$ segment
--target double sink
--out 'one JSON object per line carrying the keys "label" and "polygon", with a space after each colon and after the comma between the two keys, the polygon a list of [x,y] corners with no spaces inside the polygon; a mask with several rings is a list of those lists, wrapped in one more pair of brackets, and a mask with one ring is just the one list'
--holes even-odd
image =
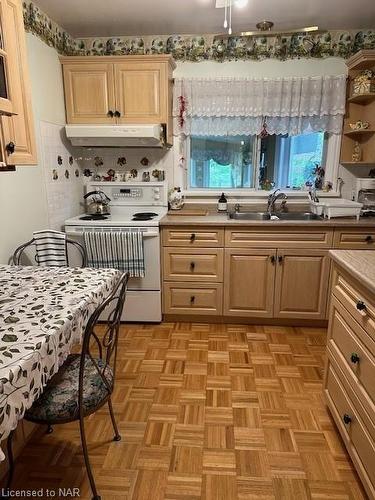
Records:
{"label": "double sink", "polygon": [[309,212],[287,212],[273,213],[271,214],[267,212],[232,212],[228,214],[229,219],[238,220],[243,220],[266,221],[271,219],[271,216],[274,220],[299,221],[303,221],[322,220],[322,217],[316,214]]}

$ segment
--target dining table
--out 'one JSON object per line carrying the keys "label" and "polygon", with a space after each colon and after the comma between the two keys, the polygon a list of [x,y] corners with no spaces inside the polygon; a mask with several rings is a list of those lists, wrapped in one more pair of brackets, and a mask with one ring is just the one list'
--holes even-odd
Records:
{"label": "dining table", "polygon": [[[18,266],[0,265],[0,445],[16,427],[26,411],[40,395],[48,382],[57,372],[66,359],[75,344],[81,342],[88,319],[95,310],[109,295],[119,280],[121,273],[114,269]],[[0,461],[4,460],[5,456],[0,446]]]}

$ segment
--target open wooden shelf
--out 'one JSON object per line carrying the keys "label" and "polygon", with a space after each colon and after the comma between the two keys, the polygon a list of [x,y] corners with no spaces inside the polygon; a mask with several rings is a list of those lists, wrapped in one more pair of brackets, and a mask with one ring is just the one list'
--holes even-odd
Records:
{"label": "open wooden shelf", "polygon": [[374,57],[375,49],[362,49],[355,54],[347,60],[346,64],[349,70],[360,70],[369,69],[373,68],[374,64]]}
{"label": "open wooden shelf", "polygon": [[[347,61],[348,70],[346,110],[345,119],[343,129],[340,158],[340,164],[347,167],[375,167],[375,92],[370,92],[352,95],[353,85],[353,81],[364,69],[371,69],[375,70],[375,50],[362,50],[357,53]],[[350,125],[359,121],[370,123],[368,129],[354,130],[350,130]],[[354,149],[357,142],[359,143],[361,156],[362,160],[357,162],[352,161]]]}
{"label": "open wooden shelf", "polygon": [[355,103],[364,105],[375,100],[375,92],[370,92],[372,93],[367,93],[355,95],[347,99],[348,104],[349,103]]}
{"label": "open wooden shelf", "polygon": [[371,134],[375,133],[375,129],[361,129],[359,130],[347,130],[343,132],[345,134],[343,135],[352,136],[359,136],[367,134]]}
{"label": "open wooden shelf", "polygon": [[340,164],[344,166],[364,166],[375,167],[375,162],[360,161],[356,162],[340,161]]}

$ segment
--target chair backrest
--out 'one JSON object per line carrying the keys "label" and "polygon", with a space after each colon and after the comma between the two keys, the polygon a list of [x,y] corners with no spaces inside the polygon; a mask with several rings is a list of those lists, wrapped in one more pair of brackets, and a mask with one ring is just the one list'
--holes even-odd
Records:
{"label": "chair backrest", "polygon": [[122,312],[124,305],[129,277],[129,272],[122,275],[109,297],[101,304],[96,309],[89,319],[84,333],[80,364],[79,383],[79,397],[78,401],[80,411],[84,411],[82,403],[84,391],[85,370],[94,367],[106,388],[108,392],[108,396],[113,392],[114,386],[116,367],[118,338]]}
{"label": "chair backrest", "polygon": [[[80,267],[86,267],[87,263],[87,255],[86,250],[80,243],[70,239],[66,239],[66,258],[68,266],[70,265],[69,258],[69,253],[68,248],[70,246],[76,249],[79,255],[81,261],[80,263]],[[13,255],[12,260],[14,265],[22,265],[22,258],[29,247],[35,246],[35,238],[32,239],[18,247],[15,251]],[[37,254],[34,251],[34,259],[36,264],[39,265],[38,258]]]}

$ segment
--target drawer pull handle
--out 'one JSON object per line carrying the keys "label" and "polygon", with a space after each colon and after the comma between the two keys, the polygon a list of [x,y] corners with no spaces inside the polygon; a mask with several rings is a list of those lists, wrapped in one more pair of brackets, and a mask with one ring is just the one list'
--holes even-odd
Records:
{"label": "drawer pull handle", "polygon": [[367,235],[365,239],[366,243],[372,243],[374,240],[372,236],[371,235]]}
{"label": "drawer pull handle", "polygon": [[114,113],[114,116],[118,118],[120,118],[121,117],[121,113],[120,112],[116,110]]}
{"label": "drawer pull handle", "polygon": [[9,155],[13,154],[15,151],[16,146],[14,142],[9,142],[6,146],[5,148],[8,154]]}
{"label": "drawer pull handle", "polygon": [[353,364],[355,364],[359,363],[360,359],[360,358],[357,353],[352,353],[350,359]]}
{"label": "drawer pull handle", "polygon": [[278,256],[278,260],[279,264],[282,264],[283,260],[283,256],[279,255],[281,256]]}
{"label": "drawer pull handle", "polygon": [[276,256],[272,255],[273,256],[270,256],[271,263],[274,264],[275,264],[276,260]]}
{"label": "drawer pull handle", "polygon": [[344,423],[347,425],[351,423],[352,421],[352,417],[351,419],[350,415],[346,414],[344,414],[343,419]]}
{"label": "drawer pull handle", "polygon": [[192,233],[190,239],[191,242],[194,242],[196,238],[196,234],[194,233]]}
{"label": "drawer pull handle", "polygon": [[195,267],[195,262],[191,262],[190,265],[191,272],[192,271],[194,271]]}
{"label": "drawer pull handle", "polygon": [[113,118],[114,116],[114,112],[111,110],[109,110],[107,114],[108,117]]}
{"label": "drawer pull handle", "polygon": [[358,301],[356,305],[357,310],[361,311],[365,311],[366,310],[366,306],[364,302],[362,301]]}
{"label": "drawer pull handle", "polygon": [[190,303],[193,304],[195,303],[195,296],[191,296],[190,299]]}

